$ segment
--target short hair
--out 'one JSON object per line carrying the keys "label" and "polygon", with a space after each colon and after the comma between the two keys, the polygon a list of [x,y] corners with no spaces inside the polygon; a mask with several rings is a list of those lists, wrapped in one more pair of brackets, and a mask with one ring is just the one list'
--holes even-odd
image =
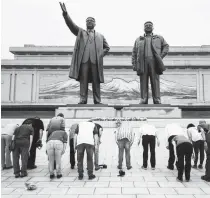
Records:
{"label": "short hair", "polygon": [[95,23],[95,18],[91,17],[87,17],[86,22],[88,19],[92,19]]}
{"label": "short hair", "polygon": [[58,113],[60,114],[56,115],[64,118],[64,114],[62,113]]}
{"label": "short hair", "polygon": [[147,23],[151,23],[152,25],[154,24],[150,21],[147,21],[143,24],[146,25]]}
{"label": "short hair", "polygon": [[191,123],[187,125],[187,129],[193,127],[195,127],[195,125]]}

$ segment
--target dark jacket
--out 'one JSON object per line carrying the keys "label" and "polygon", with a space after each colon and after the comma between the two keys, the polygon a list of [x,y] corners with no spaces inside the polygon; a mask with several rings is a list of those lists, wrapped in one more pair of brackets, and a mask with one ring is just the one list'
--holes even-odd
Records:
{"label": "dark jacket", "polygon": [[[157,74],[162,75],[164,70],[165,72],[165,67],[162,60],[167,54],[169,50],[169,46],[166,42],[162,36],[158,35],[152,35],[152,39],[151,43],[152,45],[152,49],[154,56],[156,60],[156,67],[155,69]],[[144,57],[145,47],[145,37],[140,36],[140,37],[137,38],[134,45],[132,53],[132,65],[136,67],[137,73],[137,75],[141,75],[144,73],[145,69]]]}
{"label": "dark jacket", "polygon": [[[88,40],[86,36],[83,35],[88,35],[87,31],[77,26],[72,20],[69,16],[68,14],[63,14],[66,23],[69,28],[74,35],[77,36],[72,57],[71,65],[69,75],[69,77],[74,79],[78,81],[80,81],[79,77],[79,73],[83,55]],[[97,32],[94,32],[94,39],[96,50],[98,72],[100,83],[104,83],[103,66],[103,57],[106,55],[110,48],[104,36]],[[92,82],[92,78],[88,78],[91,79],[88,81]]]}

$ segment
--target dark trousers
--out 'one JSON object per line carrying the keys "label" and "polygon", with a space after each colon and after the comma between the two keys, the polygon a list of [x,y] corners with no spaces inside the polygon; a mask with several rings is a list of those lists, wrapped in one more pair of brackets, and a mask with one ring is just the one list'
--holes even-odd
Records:
{"label": "dark trousers", "polygon": [[91,63],[90,59],[88,62],[84,63],[81,64],[80,71],[80,102],[82,102],[87,103],[88,93],[88,83],[90,79],[89,78],[93,79],[92,80],[92,88],[94,103],[99,103],[101,102],[100,87],[100,82],[99,78],[98,69],[96,64]]}
{"label": "dark trousers", "polygon": [[143,165],[146,169],[147,168],[148,154],[148,148],[150,145],[150,159],[151,167],[155,167],[156,163],[155,152],[155,145],[156,143],[155,136],[151,135],[143,135],[142,138],[143,154]]}
{"label": "dark trousers", "polygon": [[119,156],[118,166],[121,168],[122,168],[122,165],[124,152],[125,149],[125,153],[126,165],[128,169],[131,165],[130,158],[130,146],[131,148],[129,140],[127,138],[123,138],[125,139],[118,140]]}
{"label": "dark trousers", "polygon": [[143,103],[148,104],[148,88],[149,78],[151,83],[152,95],[154,104],[159,103],[161,102],[160,97],[160,86],[159,75],[155,73],[157,72],[155,70],[156,64],[155,66],[156,62],[154,58],[155,57],[149,57],[145,58],[145,70],[143,74],[141,75],[140,76],[140,89],[141,99]]}
{"label": "dark trousers", "polygon": [[70,161],[71,167],[74,167],[75,165],[75,158],[74,145],[74,139],[72,139],[74,138],[70,139]]}
{"label": "dark trousers", "polygon": [[[28,153],[29,148],[27,147],[18,147],[16,146],[14,151],[13,152],[13,160],[14,174],[17,175],[21,173],[23,175],[27,174],[27,166],[29,154]],[[20,155],[21,157],[21,164],[22,166],[20,171],[20,166],[19,161]]]}
{"label": "dark trousers", "polygon": [[27,167],[29,167],[29,168],[34,166],[35,165],[36,155],[36,146],[34,142],[33,141],[30,151],[30,155],[28,160],[28,164]]}
{"label": "dark trousers", "polygon": [[197,140],[199,141],[193,142],[193,146],[195,155],[194,164],[195,165],[197,166],[198,159],[198,155],[200,152],[200,165],[202,165],[204,160],[204,141],[202,140]]}
{"label": "dark trousers", "polygon": [[185,176],[186,180],[188,180],[190,179],[191,163],[192,151],[193,153],[193,147],[191,143],[187,142],[186,142],[177,146],[177,156],[178,160],[177,164],[178,172],[178,179],[182,180],[183,178],[183,173],[185,169]]}
{"label": "dark trousers", "polygon": [[93,174],[93,157],[94,147],[93,145],[82,143],[84,144],[80,144],[76,147],[77,151],[77,161],[78,171],[79,175],[83,175],[84,170],[83,167],[84,153],[86,149],[87,157],[87,166],[88,174],[89,176]]}
{"label": "dark trousers", "polygon": [[169,152],[168,167],[168,168],[173,169],[174,169],[175,156],[174,151],[174,147],[172,143],[172,139],[176,136],[174,135],[173,135],[169,137],[168,140]]}
{"label": "dark trousers", "polygon": [[205,169],[206,167],[205,175],[206,179],[209,179],[210,181],[210,147],[209,147],[206,153],[206,162]]}

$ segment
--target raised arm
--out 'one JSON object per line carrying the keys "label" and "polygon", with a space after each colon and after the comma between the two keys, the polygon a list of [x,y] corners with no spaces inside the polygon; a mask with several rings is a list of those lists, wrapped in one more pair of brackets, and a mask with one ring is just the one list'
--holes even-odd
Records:
{"label": "raised arm", "polygon": [[63,12],[63,16],[66,23],[72,33],[76,36],[77,36],[80,28],[74,23],[68,14],[66,7],[64,3],[59,2],[62,10]]}

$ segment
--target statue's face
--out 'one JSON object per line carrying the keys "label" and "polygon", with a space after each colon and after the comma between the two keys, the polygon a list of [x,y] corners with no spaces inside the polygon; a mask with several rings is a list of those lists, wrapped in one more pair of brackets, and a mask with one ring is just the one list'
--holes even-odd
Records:
{"label": "statue's face", "polygon": [[144,31],[147,33],[152,33],[153,29],[153,24],[149,23],[146,23],[144,26]]}
{"label": "statue's face", "polygon": [[86,25],[87,29],[93,29],[95,26],[95,21],[93,19],[89,18],[86,20]]}

